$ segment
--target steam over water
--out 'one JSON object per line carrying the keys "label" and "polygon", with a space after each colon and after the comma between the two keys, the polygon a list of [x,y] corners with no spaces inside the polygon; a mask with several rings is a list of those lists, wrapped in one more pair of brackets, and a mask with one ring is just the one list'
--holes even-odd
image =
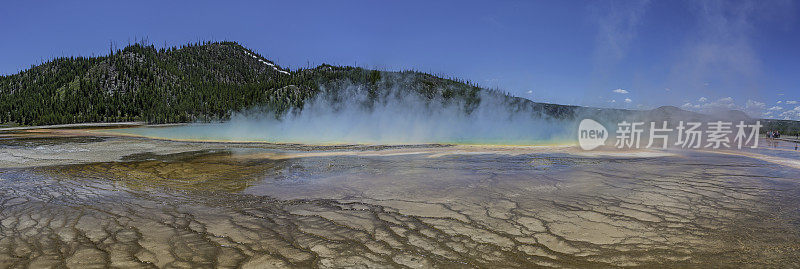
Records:
{"label": "steam over water", "polygon": [[573,138],[575,123],[553,119],[526,107],[510,106],[506,97],[496,94],[481,92],[479,104],[468,104],[455,98],[447,100],[425,98],[416,92],[393,89],[385,91],[377,97],[369,98],[366,90],[358,86],[349,85],[336,93],[326,91],[307,103],[302,110],[294,110],[282,115],[253,110],[235,114],[230,121],[219,123],[194,124],[174,127],[121,129],[117,132],[160,138],[235,141],[254,141],[317,144],[343,143],[350,144],[405,144],[434,143],[499,144],[532,145],[562,143]]}

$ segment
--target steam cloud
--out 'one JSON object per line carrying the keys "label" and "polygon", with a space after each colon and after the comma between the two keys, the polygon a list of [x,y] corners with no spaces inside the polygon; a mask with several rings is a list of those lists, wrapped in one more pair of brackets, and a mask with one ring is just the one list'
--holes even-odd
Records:
{"label": "steam cloud", "polygon": [[457,98],[446,100],[427,98],[414,91],[395,88],[381,89],[377,97],[369,98],[365,87],[347,83],[337,90],[325,90],[307,103],[302,110],[295,110],[279,117],[274,114],[255,111],[242,112],[233,115],[230,121],[206,124],[195,124],[170,128],[150,128],[145,135],[166,138],[200,139],[238,141],[259,141],[285,143],[324,144],[403,144],[444,143],[538,145],[574,139],[574,125],[545,116],[528,108],[509,106],[507,97],[481,90],[479,103],[468,113],[465,103]]}

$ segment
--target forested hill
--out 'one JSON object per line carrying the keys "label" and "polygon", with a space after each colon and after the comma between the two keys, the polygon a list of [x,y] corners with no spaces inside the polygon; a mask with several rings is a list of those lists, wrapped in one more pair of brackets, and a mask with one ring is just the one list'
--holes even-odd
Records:
{"label": "forested hill", "polygon": [[[138,44],[129,46],[108,56],[87,58],[83,57],[58,58],[13,75],[0,77],[0,121],[29,125],[55,124],[85,122],[146,121],[155,123],[192,121],[201,118],[224,118],[229,111],[263,103],[272,102],[279,106],[295,106],[313,91],[313,81],[302,75],[293,75],[266,59],[234,42],[191,44],[180,48],[157,48]],[[290,84],[298,87],[286,88]]]}
{"label": "forested hill", "polygon": [[[304,102],[318,93],[321,87],[343,81],[364,86],[369,94],[376,94],[393,82],[381,78],[388,76],[401,77],[402,87],[415,91],[430,98],[457,99],[469,106],[479,102],[478,93],[484,89],[461,81],[446,79],[419,72],[390,72],[351,67],[338,67],[323,65],[314,68],[289,71],[235,42],[206,42],[175,48],[156,48],[151,45],[135,44],[101,57],[80,57],[58,58],[13,75],[0,77],[0,122],[6,124],[39,125],[92,122],[143,121],[151,123],[187,122],[201,120],[224,120],[233,112],[255,107],[262,107],[280,113],[292,107],[302,107]],[[495,92],[513,103],[527,105],[552,114],[569,114],[574,107],[535,103]]]}

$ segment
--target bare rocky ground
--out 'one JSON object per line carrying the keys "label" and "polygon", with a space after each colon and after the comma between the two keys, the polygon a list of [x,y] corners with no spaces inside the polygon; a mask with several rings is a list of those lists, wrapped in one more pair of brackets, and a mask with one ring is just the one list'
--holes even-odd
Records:
{"label": "bare rocky ground", "polygon": [[123,137],[54,137],[43,134],[13,134],[0,138],[0,267],[137,268],[194,268],[369,267],[374,268],[529,267],[800,267],[800,170],[776,163],[737,155],[699,152],[621,154],[615,157],[583,154],[561,148],[401,147],[323,147],[175,142]]}

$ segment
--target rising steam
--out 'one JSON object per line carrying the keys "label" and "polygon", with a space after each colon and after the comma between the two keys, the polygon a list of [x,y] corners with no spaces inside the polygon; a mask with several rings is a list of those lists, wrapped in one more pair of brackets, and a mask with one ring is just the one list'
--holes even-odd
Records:
{"label": "rising steam", "polygon": [[302,110],[294,110],[282,115],[254,110],[234,114],[230,121],[220,123],[198,124],[167,128],[131,129],[136,133],[147,136],[167,138],[236,141],[258,141],[284,143],[323,144],[402,144],[441,143],[493,144],[536,145],[565,141],[573,138],[574,126],[563,121],[552,119],[530,109],[509,106],[509,98],[498,93],[483,91],[479,93],[480,103],[471,107],[462,100],[425,97],[414,91],[395,88],[381,89],[380,95],[369,98],[365,86],[346,83],[335,89],[323,89],[321,93],[307,103]]}

